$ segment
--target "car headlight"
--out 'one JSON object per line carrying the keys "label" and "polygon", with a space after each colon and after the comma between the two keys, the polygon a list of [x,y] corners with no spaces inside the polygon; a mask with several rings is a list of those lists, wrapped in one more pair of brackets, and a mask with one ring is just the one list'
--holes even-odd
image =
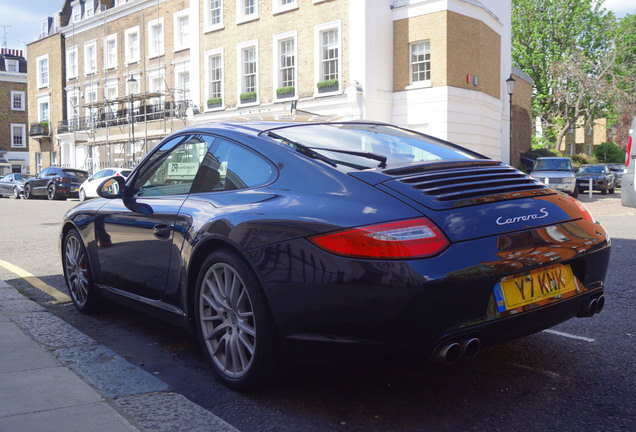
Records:
{"label": "car headlight", "polygon": [[575,178],[565,178],[564,177],[563,182],[568,184],[575,183]]}

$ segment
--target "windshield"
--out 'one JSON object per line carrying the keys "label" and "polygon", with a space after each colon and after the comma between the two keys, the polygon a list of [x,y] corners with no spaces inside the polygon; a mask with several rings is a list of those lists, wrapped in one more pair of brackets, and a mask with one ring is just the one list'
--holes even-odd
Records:
{"label": "windshield", "polygon": [[581,168],[579,172],[582,173],[587,173],[600,174],[604,173],[604,167],[600,166],[585,166]]}
{"label": "windshield", "polygon": [[298,145],[318,153],[337,165],[365,169],[412,163],[452,160],[481,159],[485,157],[466,149],[409,131],[392,126],[360,123],[331,123],[291,126],[272,130],[270,136],[300,151]]}
{"label": "windshield", "polygon": [[533,171],[572,171],[572,168],[570,160],[560,159],[538,159],[533,167]]}

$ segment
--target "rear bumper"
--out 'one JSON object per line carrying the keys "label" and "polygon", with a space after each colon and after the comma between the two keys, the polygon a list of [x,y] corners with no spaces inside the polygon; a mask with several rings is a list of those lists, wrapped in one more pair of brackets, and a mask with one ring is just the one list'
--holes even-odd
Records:
{"label": "rear bumper", "polygon": [[[582,220],[545,228],[454,244],[441,254],[429,259],[394,262],[365,261],[336,257],[321,250],[302,239],[254,251],[248,254],[261,278],[280,336],[291,355],[303,358],[320,359],[323,355],[327,359],[336,352],[342,357],[412,355],[427,359],[437,346],[449,340],[477,336],[485,347],[531,334],[575,317],[590,298],[602,292],[610,253],[610,241],[601,225]],[[528,271],[546,268],[556,264],[569,264],[581,288],[567,295],[502,313],[496,311],[493,287],[505,277],[522,275]]]}

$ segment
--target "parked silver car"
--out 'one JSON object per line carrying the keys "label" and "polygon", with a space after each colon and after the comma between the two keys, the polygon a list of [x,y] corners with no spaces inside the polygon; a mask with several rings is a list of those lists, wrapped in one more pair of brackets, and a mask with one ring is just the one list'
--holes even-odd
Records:
{"label": "parked silver car", "polygon": [[576,176],[570,159],[566,157],[541,157],[536,160],[530,175],[543,183],[548,184],[552,188],[567,193],[576,198],[579,191],[576,185]]}
{"label": "parked silver car", "polygon": [[32,176],[19,173],[12,173],[0,178],[0,197],[7,195],[13,196],[14,198],[19,199],[22,195],[25,181]]}

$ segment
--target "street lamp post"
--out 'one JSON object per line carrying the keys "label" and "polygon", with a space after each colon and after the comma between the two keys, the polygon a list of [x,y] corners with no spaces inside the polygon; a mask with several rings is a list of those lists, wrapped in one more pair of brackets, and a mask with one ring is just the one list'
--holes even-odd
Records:
{"label": "street lamp post", "polygon": [[509,128],[510,132],[509,134],[509,138],[510,166],[513,162],[513,151],[512,142],[513,138],[512,131],[512,124],[513,126],[512,118],[513,114],[512,107],[512,96],[514,92],[515,88],[515,79],[511,76],[506,80],[507,90],[509,97],[509,107],[510,121]]}
{"label": "street lamp post", "polygon": [[133,75],[131,75],[127,81],[129,85],[129,91],[130,113],[131,118],[130,123],[132,142],[132,157],[133,167],[135,164],[135,149],[134,126],[134,115],[133,111],[134,107],[133,100],[133,86],[136,82]]}

